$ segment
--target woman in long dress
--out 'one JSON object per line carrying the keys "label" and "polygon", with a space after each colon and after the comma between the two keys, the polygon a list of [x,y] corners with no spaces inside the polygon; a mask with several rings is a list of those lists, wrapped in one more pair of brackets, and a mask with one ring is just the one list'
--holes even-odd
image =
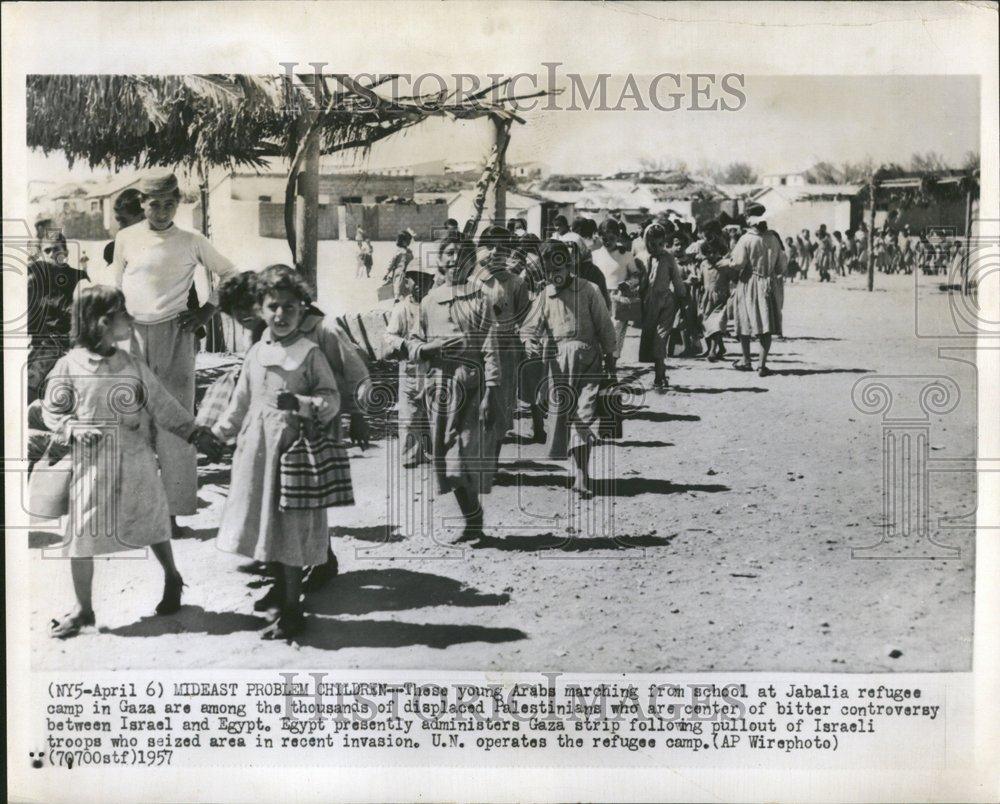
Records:
{"label": "woman in long dress", "polygon": [[739,272],[739,280],[733,296],[737,335],[740,341],[744,359],[733,364],[738,370],[751,371],[750,340],[757,337],[761,345],[759,376],[764,377],[771,373],[766,364],[771,344],[772,334],[781,335],[781,314],[773,279],[777,272],[784,273],[787,257],[781,246],[779,237],[766,229],[766,223],[759,221],[743,234],[730,255],[719,262],[720,266],[734,269]]}

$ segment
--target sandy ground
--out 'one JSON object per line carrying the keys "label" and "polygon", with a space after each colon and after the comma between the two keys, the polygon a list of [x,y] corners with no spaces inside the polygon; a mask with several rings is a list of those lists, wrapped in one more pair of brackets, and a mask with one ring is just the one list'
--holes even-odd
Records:
{"label": "sandy ground", "polygon": [[[852,405],[851,387],[866,374],[950,375],[962,389],[961,403],[948,414],[930,416],[931,458],[968,458],[975,454],[975,371],[972,365],[938,358],[938,342],[914,338],[914,279],[879,276],[877,293],[865,293],[860,276],[821,286],[811,280],[786,287],[786,339],[774,345],[774,376],[764,379],[698,360],[671,360],[669,393],[655,396],[646,367],[636,366],[637,331],[628,339],[621,369],[646,388],[620,442],[599,449],[594,462],[603,493],[587,504],[576,503],[564,492],[564,465],[545,459],[538,446],[508,444],[496,488],[485,500],[487,536],[481,543],[456,549],[446,545],[457,533],[452,500],[433,500],[420,470],[397,470],[396,440],[379,438],[365,454],[352,450],[357,506],[330,512],[330,528],[342,573],[327,589],[306,599],[310,628],[294,646],[259,640],[263,621],[251,612],[264,580],[237,570],[243,560],[217,551],[214,536],[228,486],[228,467],[201,465],[201,511],[185,521],[193,535],[173,543],[187,585],[182,612],[167,618],[150,617],[162,586],[153,556],[98,562],[95,598],[99,626],[66,643],[46,638],[47,621],[72,605],[68,566],[41,549],[59,538],[42,530],[31,534],[33,665],[38,668],[330,668],[353,667],[596,671],[659,670],[915,671],[968,669],[971,664],[974,548],[971,529],[942,531],[938,520],[975,512],[975,476],[939,472],[931,478],[931,532],[962,553],[952,560],[858,560],[851,550],[878,542],[882,517],[882,423]],[[328,282],[320,300],[368,300],[376,282]],[[947,323],[947,298],[931,280],[921,279],[921,314]]]}

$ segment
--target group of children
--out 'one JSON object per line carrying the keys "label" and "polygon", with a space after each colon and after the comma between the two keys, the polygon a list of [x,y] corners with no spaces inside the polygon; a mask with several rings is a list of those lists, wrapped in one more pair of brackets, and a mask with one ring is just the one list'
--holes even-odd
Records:
{"label": "group of children", "polygon": [[[197,484],[196,450],[218,460],[224,443],[235,439],[231,484],[217,538],[221,549],[275,565],[275,584],[253,608],[272,614],[262,636],[282,639],[299,633],[305,625],[301,604],[304,572],[314,566],[335,574],[325,508],[289,509],[279,504],[280,458],[297,438],[325,433],[338,440],[341,414],[349,414],[351,438],[364,444],[366,423],[354,404],[355,392],[367,380],[367,366],[349,340],[325,325],[297,271],[279,264],[256,274],[241,274],[201,236],[173,225],[180,193],[174,175],[146,177],[140,185],[143,219],[119,231],[108,271],[79,289],[72,303],[72,348],[57,361],[45,380],[41,417],[49,433],[49,450],[72,454],[64,553],[69,558],[76,603],[70,612],[52,621],[51,636],[64,639],[95,623],[92,589],[95,557],[149,546],[164,570],[164,589],[154,614],[167,616],[180,610],[184,582],[172,556],[171,538],[178,533],[175,517],[195,513]],[[188,308],[188,295],[199,263],[220,277],[227,309],[257,339],[244,359],[230,397],[211,426],[197,422],[193,413],[195,330],[216,313],[217,296],[194,310]]]}
{"label": "group of children", "polygon": [[[308,568],[317,585],[336,573],[324,507],[298,509],[282,504],[282,459],[301,438],[367,443],[367,426],[359,402],[369,375],[364,359],[343,331],[327,324],[298,273],[286,264],[240,274],[205,238],[173,225],[179,194],[173,175],[145,179],[140,188],[144,218],[118,232],[107,279],[80,290],[72,308],[74,346],[54,367],[45,383],[44,420],[54,440],[73,447],[72,507],[64,550],[71,560],[76,607],[51,625],[54,637],[70,637],[95,621],[92,598],[93,556],[149,546],[164,568],[164,590],[154,612],[165,616],[180,609],[183,581],[169,548],[178,516],[195,513],[196,450],[217,459],[235,441],[230,486],[217,536],[220,548],[272,566],[275,583],[253,608],[270,614],[264,638],[291,638],[307,626],[301,603]],[[601,395],[616,382],[616,366],[629,325],[641,328],[640,361],[654,364],[654,387],[667,388],[665,361],[678,338],[688,351],[704,336],[708,360],[721,359],[729,320],[734,321],[744,356],[734,367],[750,371],[750,339],[761,341],[760,372],[764,377],[771,335],[781,333],[781,282],[788,262],[779,237],[766,229],[760,208],[747,218],[714,220],[701,229],[669,217],[652,222],[632,241],[621,221],[559,220],[546,242],[528,233],[522,219],[486,228],[474,244],[452,226],[436,244],[436,266],[407,259],[408,243],[401,243],[392,273],[397,297],[383,344],[383,357],[400,360],[399,425],[405,466],[431,462],[438,492],[453,494],[465,520],[459,540],[479,539],[483,533],[482,495],[489,494],[502,446],[511,433],[519,401],[531,412],[532,440],[545,442],[549,457],[570,459],[571,489],[583,499],[595,495],[588,462],[600,439]],[[195,332],[220,308],[251,332],[252,345],[224,388],[193,416]],[[219,276],[219,293],[191,310],[188,296],[198,263]],[[105,466],[116,467],[110,478],[99,476]]]}
{"label": "group of children", "polygon": [[815,266],[820,282],[829,282],[833,274],[845,276],[851,273],[867,271],[869,248],[873,256],[875,269],[886,274],[903,273],[909,275],[915,270],[925,275],[938,275],[961,269],[965,249],[961,240],[951,241],[939,233],[930,230],[914,235],[907,225],[898,230],[888,225],[869,234],[867,224],[861,223],[858,228],[842,233],[838,231],[829,232],[823,223],[815,233],[815,240],[807,228],[794,238],[785,238],[786,249],[789,255],[789,276],[792,280],[797,274],[806,279],[810,268]]}
{"label": "group of children", "polygon": [[531,410],[534,442],[546,440],[550,457],[573,457],[573,489],[584,498],[593,496],[588,467],[590,449],[599,436],[597,396],[602,378],[613,374],[616,349],[614,329],[606,302],[592,284],[578,278],[573,254],[563,242],[550,242],[537,249],[519,245],[510,229],[488,227],[474,244],[452,229],[438,241],[436,266],[412,263],[407,267],[399,301],[393,307],[383,345],[383,358],[400,360],[399,421],[404,466],[413,467],[425,461],[432,463],[439,493],[453,493],[466,521],[460,540],[475,539],[482,535],[481,495],[489,492],[503,442],[510,436],[519,399]]}

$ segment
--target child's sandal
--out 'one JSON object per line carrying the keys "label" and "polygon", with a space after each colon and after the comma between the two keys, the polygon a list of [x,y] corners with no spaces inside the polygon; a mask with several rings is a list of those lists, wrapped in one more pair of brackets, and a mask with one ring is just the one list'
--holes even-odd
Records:
{"label": "child's sandal", "polygon": [[95,615],[92,610],[89,614],[81,613],[69,613],[65,615],[60,619],[52,619],[50,627],[50,634],[51,638],[64,639],[73,637],[79,634],[83,627],[95,625],[96,621]]}

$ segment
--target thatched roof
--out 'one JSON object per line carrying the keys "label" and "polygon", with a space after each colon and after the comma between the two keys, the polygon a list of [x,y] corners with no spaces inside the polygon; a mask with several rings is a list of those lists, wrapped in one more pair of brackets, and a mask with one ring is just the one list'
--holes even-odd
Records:
{"label": "thatched roof", "polygon": [[32,75],[27,77],[27,145],[44,152],[63,151],[71,165],[77,161],[112,167],[190,166],[262,167],[270,157],[294,158],[303,140],[318,131],[323,154],[354,148],[366,149],[378,141],[435,115],[465,120],[489,115],[524,122],[511,108],[511,102],[546,93],[509,97],[500,92],[508,82],[499,82],[471,96],[445,92],[424,96],[388,97],[374,91],[394,78],[388,75],[367,86],[345,75],[307,76],[192,75],[172,76],[104,75]]}

